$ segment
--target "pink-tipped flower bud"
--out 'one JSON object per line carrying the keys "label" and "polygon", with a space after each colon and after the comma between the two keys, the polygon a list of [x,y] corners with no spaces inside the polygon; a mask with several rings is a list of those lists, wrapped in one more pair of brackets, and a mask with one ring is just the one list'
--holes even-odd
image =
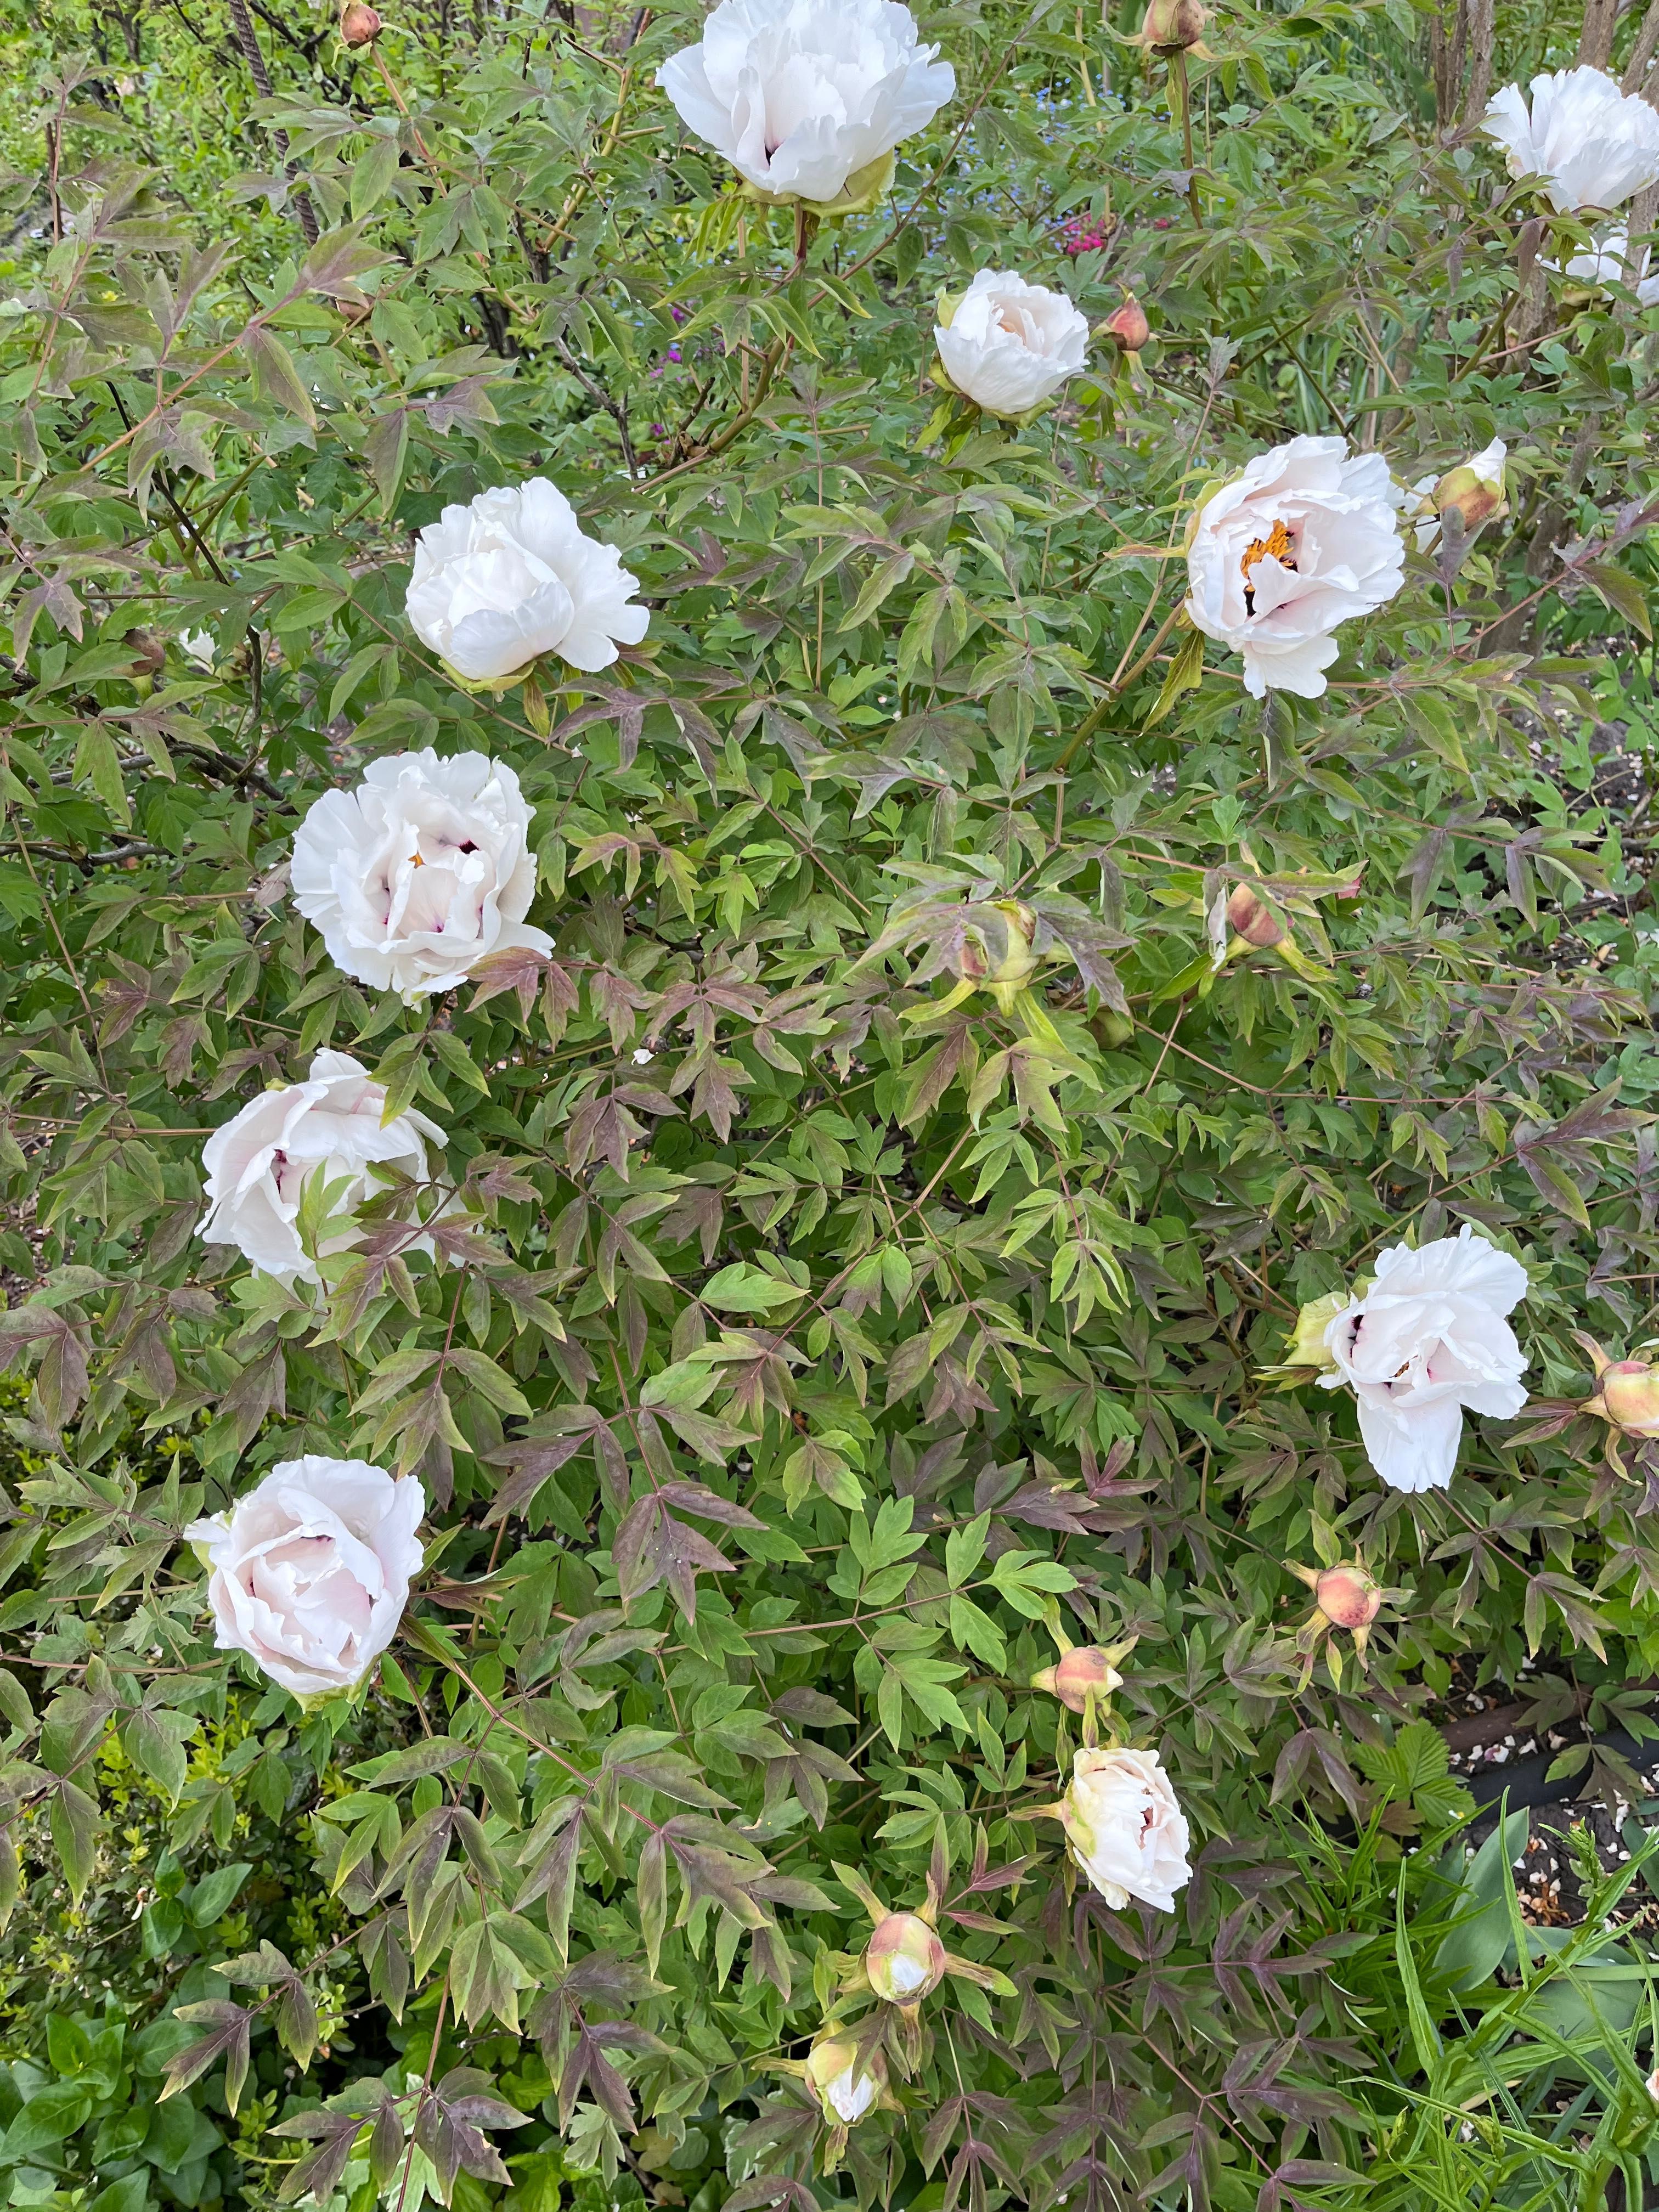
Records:
{"label": "pink-tipped flower bud", "polygon": [[1362,1565],[1352,1563],[1328,1568],[1319,1575],[1314,1585],[1318,1607],[1334,1626],[1352,1632],[1367,1628],[1375,1620],[1382,1605],[1382,1590]]}
{"label": "pink-tipped flower bud", "polygon": [[1103,1698],[1121,1686],[1122,1678],[1106,1652],[1098,1647],[1085,1646],[1067,1651],[1055,1667],[1046,1669],[1034,1678],[1032,1686],[1054,1693],[1071,1711],[1083,1713],[1091,1690]]}
{"label": "pink-tipped flower bud", "polygon": [[815,2043],[805,2064],[805,2080],[830,2124],[850,2126],[863,2118],[875,2104],[887,2086],[885,2060],[878,2050],[860,2059],[857,2043],[850,2037],[829,2039]]}
{"label": "pink-tipped flower bud", "polygon": [[1226,911],[1228,924],[1246,943],[1257,949],[1268,950],[1284,944],[1287,933],[1273,912],[1252,886],[1242,883],[1235,885],[1228,897]]}
{"label": "pink-tipped flower bud", "polygon": [[1638,1361],[1625,1360],[1607,1364],[1599,1373],[1597,1394],[1585,1403],[1584,1410],[1594,1413],[1626,1434],[1645,1438],[1659,1437],[1659,1369]]}
{"label": "pink-tipped flower bud", "polygon": [[917,2004],[936,1987],[945,1972],[945,1948],[936,1932],[921,1916],[907,1911],[888,1914],[876,1927],[865,1953],[865,1966],[870,1984],[878,1996],[896,2004]]}
{"label": "pink-tipped flower bud", "polygon": [[352,49],[372,45],[381,31],[383,21],[377,10],[362,0],[349,0],[340,17],[340,34],[343,43]]}
{"label": "pink-tipped flower bud", "polygon": [[1208,20],[1208,13],[1200,0],[1150,0],[1144,20],[1141,36],[1144,46],[1159,50],[1189,49],[1199,44]]}
{"label": "pink-tipped flower bud", "polygon": [[1106,321],[1106,331],[1115,337],[1124,351],[1136,355],[1145,347],[1151,335],[1149,323],[1145,310],[1136,298],[1131,294]]}

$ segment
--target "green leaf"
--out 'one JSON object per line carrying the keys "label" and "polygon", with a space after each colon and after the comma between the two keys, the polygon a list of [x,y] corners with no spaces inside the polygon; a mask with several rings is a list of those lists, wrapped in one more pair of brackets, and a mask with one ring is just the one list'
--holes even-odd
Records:
{"label": "green leaf", "polygon": [[699,1294],[703,1302],[717,1310],[741,1314],[765,1314],[796,1303],[802,1295],[800,1289],[745,1262],[734,1262],[720,1269],[702,1285]]}

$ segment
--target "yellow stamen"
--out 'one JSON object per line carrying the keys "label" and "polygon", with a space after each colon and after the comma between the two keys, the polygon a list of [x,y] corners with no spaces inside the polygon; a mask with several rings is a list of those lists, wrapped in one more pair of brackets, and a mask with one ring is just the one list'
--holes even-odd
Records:
{"label": "yellow stamen", "polygon": [[1286,569],[1295,572],[1297,566],[1293,555],[1294,548],[1283,520],[1275,519],[1267,537],[1252,541],[1241,560],[1241,570],[1244,579],[1244,596],[1247,615],[1255,615],[1254,592],[1251,579],[1253,568],[1265,557],[1272,555]]}
{"label": "yellow stamen", "polygon": [[1271,554],[1285,567],[1294,570],[1293,546],[1285,523],[1279,520],[1275,520],[1267,538],[1252,541],[1241,561],[1241,569],[1248,585],[1253,568],[1261,560]]}

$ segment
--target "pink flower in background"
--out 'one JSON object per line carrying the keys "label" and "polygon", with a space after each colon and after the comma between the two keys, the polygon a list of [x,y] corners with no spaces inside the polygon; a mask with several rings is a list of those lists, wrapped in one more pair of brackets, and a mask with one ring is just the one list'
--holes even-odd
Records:
{"label": "pink flower in background", "polygon": [[1111,225],[1106,217],[1081,213],[1067,218],[1061,226],[1061,244],[1067,255],[1074,258],[1086,252],[1103,250],[1111,234]]}

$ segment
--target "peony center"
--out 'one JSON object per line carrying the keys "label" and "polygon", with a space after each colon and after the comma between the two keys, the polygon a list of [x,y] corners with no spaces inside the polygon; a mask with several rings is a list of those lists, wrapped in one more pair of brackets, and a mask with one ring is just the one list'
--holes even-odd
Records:
{"label": "peony center", "polygon": [[1286,569],[1296,572],[1295,548],[1287,527],[1282,520],[1275,519],[1267,536],[1252,541],[1246,550],[1239,565],[1245,580],[1244,593],[1247,615],[1255,614],[1254,592],[1250,579],[1255,567],[1266,557],[1272,556]]}

